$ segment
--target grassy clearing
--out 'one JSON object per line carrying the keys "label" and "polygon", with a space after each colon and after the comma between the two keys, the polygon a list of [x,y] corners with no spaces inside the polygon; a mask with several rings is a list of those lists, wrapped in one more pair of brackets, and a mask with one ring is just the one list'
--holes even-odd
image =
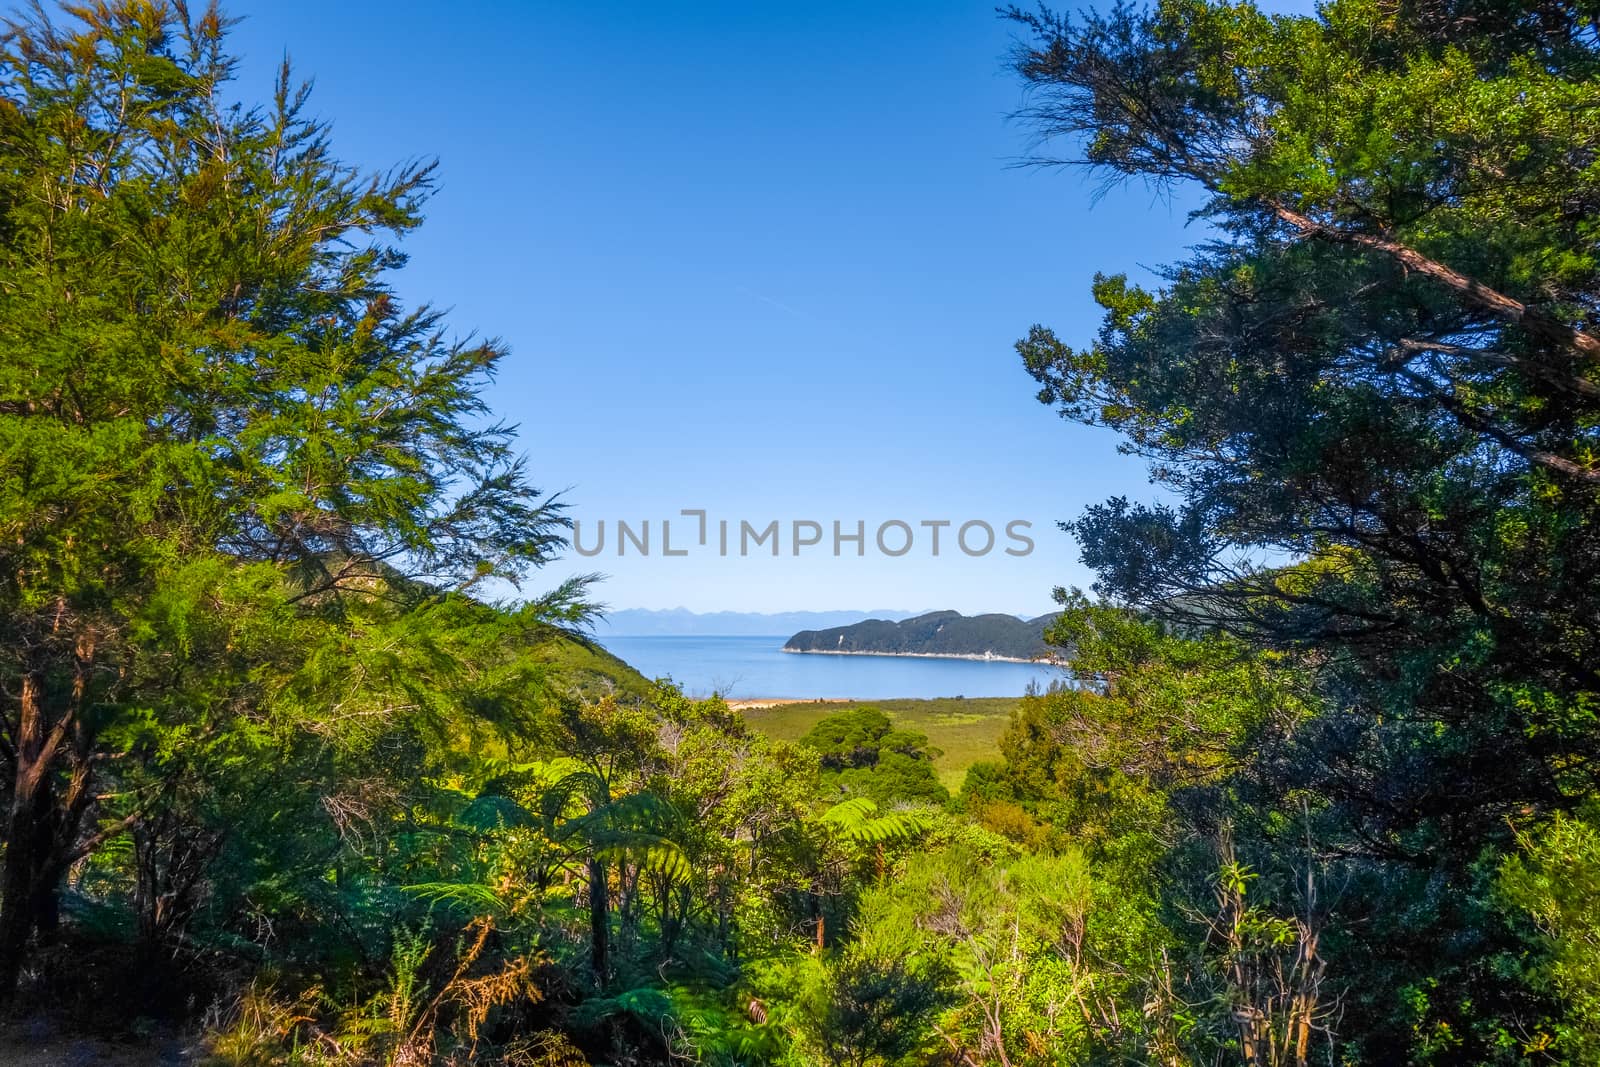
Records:
{"label": "grassy clearing", "polygon": [[899,726],[925,733],[942,754],[934,763],[941,782],[953,792],[959,789],[968,767],[976,761],[998,757],[998,742],[1005,729],[1010,714],[1019,702],[1017,697],[987,698],[953,697],[929,699],[895,699],[846,703],[802,702],[747,709],[742,713],[755,729],[778,739],[797,740],[823,717],[855,707],[873,706],[887,713]]}

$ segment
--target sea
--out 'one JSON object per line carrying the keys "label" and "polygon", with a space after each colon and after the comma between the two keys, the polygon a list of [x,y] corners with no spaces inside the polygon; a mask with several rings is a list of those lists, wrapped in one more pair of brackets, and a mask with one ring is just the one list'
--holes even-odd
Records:
{"label": "sea", "polygon": [[864,700],[906,698],[1021,696],[1033,685],[1040,689],[1068,680],[1064,669],[1043,664],[949,658],[785,653],[781,650],[788,636],[633,636],[607,635],[598,638],[603,646],[650,678],[670,677],[689,696],[699,698],[716,694],[733,701],[775,698]]}

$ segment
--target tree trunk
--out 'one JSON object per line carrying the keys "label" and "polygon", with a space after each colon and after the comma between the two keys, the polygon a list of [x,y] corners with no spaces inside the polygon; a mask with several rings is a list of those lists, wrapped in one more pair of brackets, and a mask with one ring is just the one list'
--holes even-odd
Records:
{"label": "tree trunk", "polygon": [[40,876],[49,866],[49,812],[40,808],[48,803],[49,762],[58,739],[47,737],[40,677],[32,671],[23,675],[15,749],[15,773],[11,807],[5,826],[5,855],[0,871],[0,1003],[10,1002],[15,993],[42,902]]}
{"label": "tree trunk", "polygon": [[32,802],[32,869],[30,873],[31,895],[29,904],[36,941],[39,945],[52,944],[58,935],[60,918],[59,885],[65,872],[59,860],[64,844],[58,833],[59,822],[52,780],[47,771]]}
{"label": "tree trunk", "polygon": [[600,859],[589,859],[588,864],[589,886],[589,900],[591,927],[591,959],[593,971],[601,987],[605,988],[608,965],[609,920],[608,915],[608,889],[605,864]]}
{"label": "tree trunk", "polygon": [[[72,681],[68,700],[56,708],[53,721],[47,703],[44,662],[34,661],[21,673],[13,747],[14,775],[10,808],[3,825],[4,860],[0,867],[0,1005],[13,999],[33,937],[37,931],[42,941],[54,940],[59,924],[59,888],[77,854],[86,854],[111,835],[111,830],[97,834],[74,853],[83,817],[92,803],[92,737],[82,717],[96,646],[95,631],[86,628],[73,641]],[[62,766],[70,770],[64,795],[57,796],[55,775]]]}
{"label": "tree trunk", "polygon": [[47,877],[36,881],[33,905],[34,923],[36,938],[40,945],[54,944],[59,934],[60,922],[60,891],[55,879]]}
{"label": "tree trunk", "polygon": [[8,831],[3,868],[0,872],[0,1004],[8,1003],[15,994],[28,945],[34,925],[31,834],[16,834]]}
{"label": "tree trunk", "polygon": [[0,1004],[9,1000],[13,995],[29,951],[29,940],[35,938],[40,945],[55,942],[60,923],[59,884],[61,876],[50,793],[47,780],[45,787],[26,799],[24,805],[15,805],[7,830],[5,860],[0,876]]}

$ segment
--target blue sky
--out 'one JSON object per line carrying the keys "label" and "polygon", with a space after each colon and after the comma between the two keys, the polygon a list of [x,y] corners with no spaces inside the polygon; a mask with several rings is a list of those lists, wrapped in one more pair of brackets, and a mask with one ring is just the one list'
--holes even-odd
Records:
{"label": "blue sky", "polygon": [[[1184,210],[1138,187],[1094,198],[1097,182],[1076,173],[1013,168],[1028,146],[1028,130],[1007,120],[1022,92],[1001,66],[1012,32],[985,3],[414,4],[360,0],[234,4],[241,96],[264,99],[283,53],[316,82],[312,109],[331,120],[341,156],[367,168],[437,156],[441,183],[399,283],[404,298],[450,307],[453,328],[504,338],[512,349],[490,401],[512,423],[541,485],[564,490],[589,545],[606,519],[607,551],[591,560],[570,556],[546,571],[548,581],[582,570],[607,573],[598,598],[615,607],[775,610],[896,607],[1043,612],[1054,584],[1088,584],[1075,547],[1053,524],[1112,494],[1151,495],[1142,464],[1116,453],[1112,435],[1068,424],[1039,403],[1011,345],[1037,321],[1082,344],[1099,324],[1087,287],[1096,270],[1146,274],[1199,239]],[[1035,550],[1025,557],[950,551],[930,555],[923,520],[1031,521]],[[833,557],[829,540],[794,557],[788,538],[792,519],[867,524],[868,555]],[[660,520],[673,519],[674,548],[693,540],[684,507],[708,510],[712,543],[678,558],[660,555]],[[781,555],[737,556],[738,521],[783,523]],[[903,520],[920,536],[907,555],[887,559],[870,543],[876,525]],[[652,555],[615,555],[615,522],[652,524]],[[716,520],[733,522],[734,555],[716,554]]]}

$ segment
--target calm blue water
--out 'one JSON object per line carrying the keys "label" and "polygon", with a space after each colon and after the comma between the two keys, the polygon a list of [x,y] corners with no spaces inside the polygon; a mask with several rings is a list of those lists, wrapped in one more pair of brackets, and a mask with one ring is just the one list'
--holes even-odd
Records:
{"label": "calm blue water", "polygon": [[777,697],[865,699],[1002,696],[1021,695],[1033,681],[1041,688],[1066,677],[1062,670],[1042,665],[913,657],[795,654],[780,651],[788,635],[766,637],[636,636],[601,636],[600,643],[648,677],[672,677],[690,696],[703,697],[715,692],[731,700]]}

